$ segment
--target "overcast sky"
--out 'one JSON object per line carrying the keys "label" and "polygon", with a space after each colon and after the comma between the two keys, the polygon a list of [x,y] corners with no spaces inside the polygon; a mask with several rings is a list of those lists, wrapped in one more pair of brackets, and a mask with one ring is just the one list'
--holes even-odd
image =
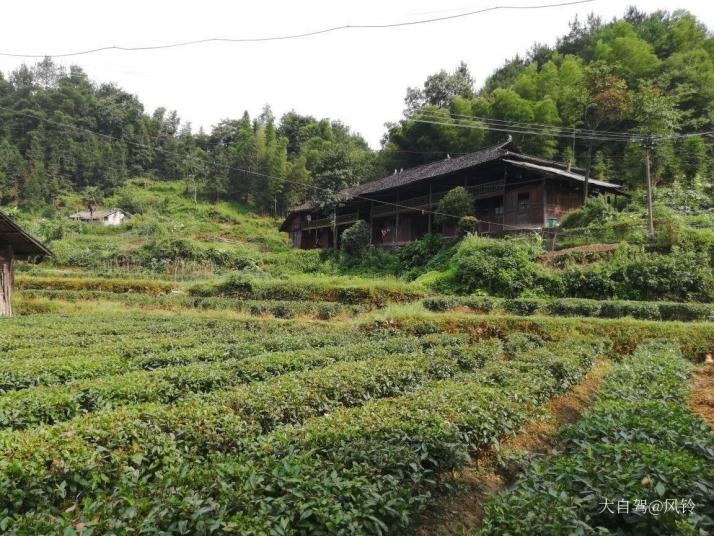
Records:
{"label": "overcast sky", "polygon": [[[239,116],[246,108],[253,117],[268,102],[277,116],[292,109],[304,114],[341,120],[365,137],[372,147],[377,148],[386,122],[400,119],[406,86],[420,86],[428,75],[443,68],[451,70],[463,59],[470,67],[478,85],[509,57],[526,52],[534,41],[551,44],[568,30],[568,21],[594,11],[607,20],[622,14],[629,3],[649,12],[658,9],[688,9],[714,29],[714,4],[713,0],[645,1],[597,0],[588,4],[531,11],[497,11],[443,22],[392,29],[347,30],[298,40],[247,44],[215,43],[167,50],[132,52],[111,51],[57,60],[62,63],[81,65],[95,81],[111,81],[139,97],[149,112],[161,105],[178,111],[182,120],[207,129],[223,118]],[[255,37],[296,33],[345,24],[377,24],[444,16],[500,4],[531,5],[564,0],[363,0],[350,2],[303,0],[273,0],[257,2],[208,0],[194,1],[124,0],[120,2],[5,0],[0,7],[0,52],[54,54],[109,45],[138,46],[212,37]],[[37,61],[0,57],[0,69],[6,74],[21,63]]]}

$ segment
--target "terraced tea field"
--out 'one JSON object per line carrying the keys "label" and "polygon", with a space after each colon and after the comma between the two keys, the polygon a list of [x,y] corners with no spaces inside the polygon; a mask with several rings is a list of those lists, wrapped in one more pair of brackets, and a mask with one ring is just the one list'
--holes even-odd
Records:
{"label": "terraced tea field", "polygon": [[[136,301],[74,312],[36,314],[0,320],[0,529],[8,534],[328,534],[445,533],[479,529],[488,534],[527,533],[534,514],[550,521],[546,533],[569,534],[583,527],[629,528],[630,516],[597,516],[597,503],[605,498],[692,498],[694,512],[642,518],[636,530],[663,533],[712,529],[714,439],[709,429],[687,406],[690,372],[714,347],[711,324],[543,317],[491,316],[446,312],[405,315],[400,306],[353,319],[348,315],[328,320],[263,318],[245,313],[188,309],[149,311]],[[551,456],[532,458],[534,450],[506,447],[551,417],[551,405],[587,383],[593,388],[592,408],[571,427],[553,430],[548,441],[565,449]],[[479,505],[467,502],[478,495],[462,483],[466,474],[477,480],[508,466],[515,493],[479,495]],[[460,510],[449,518],[443,506],[454,497],[462,497]],[[664,421],[672,426],[655,429],[654,423]],[[489,456],[495,463],[479,464]]]}

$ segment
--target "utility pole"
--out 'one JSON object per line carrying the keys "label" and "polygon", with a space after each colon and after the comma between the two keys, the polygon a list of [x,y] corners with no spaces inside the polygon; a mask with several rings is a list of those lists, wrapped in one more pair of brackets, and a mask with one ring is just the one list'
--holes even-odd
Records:
{"label": "utility pole", "polygon": [[331,225],[332,223],[333,248],[336,252],[338,248],[337,239],[337,227],[336,204],[333,208],[332,220]]}
{"label": "utility pole", "polygon": [[652,187],[650,163],[650,153],[653,146],[653,140],[651,136],[648,136],[645,140],[644,144],[645,148],[645,160],[646,182],[647,204],[648,231],[650,238],[654,237],[653,211],[652,202]]}
{"label": "utility pole", "polygon": [[589,184],[591,172],[592,162],[592,142],[591,140],[588,146],[587,166],[584,183],[583,194],[583,204],[586,204],[588,200],[589,190]]}

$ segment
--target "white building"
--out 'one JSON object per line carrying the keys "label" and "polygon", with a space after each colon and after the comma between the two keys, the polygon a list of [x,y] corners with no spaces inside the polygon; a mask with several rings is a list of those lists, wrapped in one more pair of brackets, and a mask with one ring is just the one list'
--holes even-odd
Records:
{"label": "white building", "polygon": [[70,218],[77,221],[81,221],[87,223],[101,223],[106,226],[118,226],[126,219],[130,218],[131,214],[124,210],[119,208],[96,210],[92,212],[88,211],[82,211],[72,214]]}

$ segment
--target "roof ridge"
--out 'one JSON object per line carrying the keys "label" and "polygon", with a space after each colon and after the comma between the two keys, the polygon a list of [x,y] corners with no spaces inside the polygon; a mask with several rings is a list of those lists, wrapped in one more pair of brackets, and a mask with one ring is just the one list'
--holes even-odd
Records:
{"label": "roof ridge", "polygon": [[[430,166],[441,163],[447,160],[454,162],[471,158],[476,154],[494,150],[500,149],[512,143],[512,136],[509,135],[506,140],[463,154],[453,158],[444,158],[404,169],[396,173],[396,176],[406,172],[415,173]],[[379,183],[394,177],[395,173],[383,176],[374,180],[349,187],[342,190],[337,193],[345,193],[350,194],[360,190],[361,187],[367,188],[367,186],[373,187]],[[446,152],[447,156],[450,153]]]}

